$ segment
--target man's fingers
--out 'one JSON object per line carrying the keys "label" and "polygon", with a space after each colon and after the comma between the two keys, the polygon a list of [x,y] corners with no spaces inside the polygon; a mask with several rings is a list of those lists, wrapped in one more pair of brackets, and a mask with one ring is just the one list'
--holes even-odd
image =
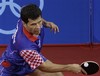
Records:
{"label": "man's fingers", "polygon": [[87,75],[87,72],[82,68],[81,72],[86,75]]}
{"label": "man's fingers", "polygon": [[57,32],[59,32],[59,28],[57,26]]}
{"label": "man's fingers", "polygon": [[57,32],[59,32],[59,28],[57,27],[53,27],[52,30],[53,31],[56,33]]}

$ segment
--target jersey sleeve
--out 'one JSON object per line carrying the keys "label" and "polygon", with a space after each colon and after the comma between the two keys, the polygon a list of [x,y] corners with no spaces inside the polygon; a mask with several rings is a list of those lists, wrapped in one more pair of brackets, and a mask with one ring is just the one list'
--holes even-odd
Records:
{"label": "jersey sleeve", "polygon": [[23,50],[20,52],[20,56],[23,57],[23,58],[30,66],[32,70],[36,69],[36,68],[44,62],[45,62],[45,59],[41,56],[42,55],[37,52],[38,51],[32,50]]}

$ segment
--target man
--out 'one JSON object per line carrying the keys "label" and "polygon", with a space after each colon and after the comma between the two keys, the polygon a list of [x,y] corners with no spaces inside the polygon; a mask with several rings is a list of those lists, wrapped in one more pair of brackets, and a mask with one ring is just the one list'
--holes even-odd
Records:
{"label": "man", "polygon": [[0,60],[0,65],[1,63],[0,70],[0,76],[24,76],[28,74],[31,76],[62,76],[64,75],[60,72],[68,71],[76,73],[86,72],[79,66],[81,65],[75,64],[70,64],[64,65],[52,63],[51,61],[46,58],[41,54],[41,50],[43,42],[44,34],[44,27],[52,29],[55,32],[59,32],[59,28],[54,24],[51,22],[47,22],[42,18],[42,14],[40,8],[33,4],[30,4],[23,7],[22,6],[21,13],[21,20],[20,18],[17,24],[16,30],[13,36],[12,37],[11,41],[7,48],[7,49],[3,54],[1,59]]}

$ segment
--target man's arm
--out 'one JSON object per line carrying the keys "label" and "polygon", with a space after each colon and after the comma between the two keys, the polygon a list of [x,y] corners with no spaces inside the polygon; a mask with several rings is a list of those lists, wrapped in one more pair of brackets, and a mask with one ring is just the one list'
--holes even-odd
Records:
{"label": "man's arm", "polygon": [[70,72],[79,73],[83,72],[85,75],[86,73],[81,67],[79,64],[69,64],[63,65],[61,64],[49,63],[49,60],[44,61],[40,54],[36,51],[34,50],[23,50],[20,52],[20,56],[24,58],[23,59],[30,65],[31,69],[33,69],[33,70],[37,68],[42,71],[47,72],[53,73],[54,72],[66,72],[64,71],[68,72],[66,71]]}
{"label": "man's arm", "polygon": [[54,72],[71,72],[78,73],[82,73],[82,72],[86,74],[86,73],[81,67],[79,64],[69,64],[65,65],[52,63],[52,64],[45,63],[48,61],[48,60],[42,64],[37,68],[42,71],[47,72],[53,73]]}
{"label": "man's arm", "polygon": [[55,32],[53,33],[59,32],[59,29],[57,25],[52,22],[47,21],[42,18],[42,20],[44,27],[52,29],[50,30]]}

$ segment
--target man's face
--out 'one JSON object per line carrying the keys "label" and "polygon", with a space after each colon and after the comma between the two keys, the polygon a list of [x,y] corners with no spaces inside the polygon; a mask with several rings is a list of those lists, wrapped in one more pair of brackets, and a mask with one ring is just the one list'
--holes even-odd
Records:
{"label": "man's face", "polygon": [[40,32],[42,25],[42,19],[40,15],[38,18],[34,20],[30,19],[27,20],[29,21],[26,25],[24,22],[24,25],[28,32],[32,34],[33,35],[39,35],[40,33]]}

